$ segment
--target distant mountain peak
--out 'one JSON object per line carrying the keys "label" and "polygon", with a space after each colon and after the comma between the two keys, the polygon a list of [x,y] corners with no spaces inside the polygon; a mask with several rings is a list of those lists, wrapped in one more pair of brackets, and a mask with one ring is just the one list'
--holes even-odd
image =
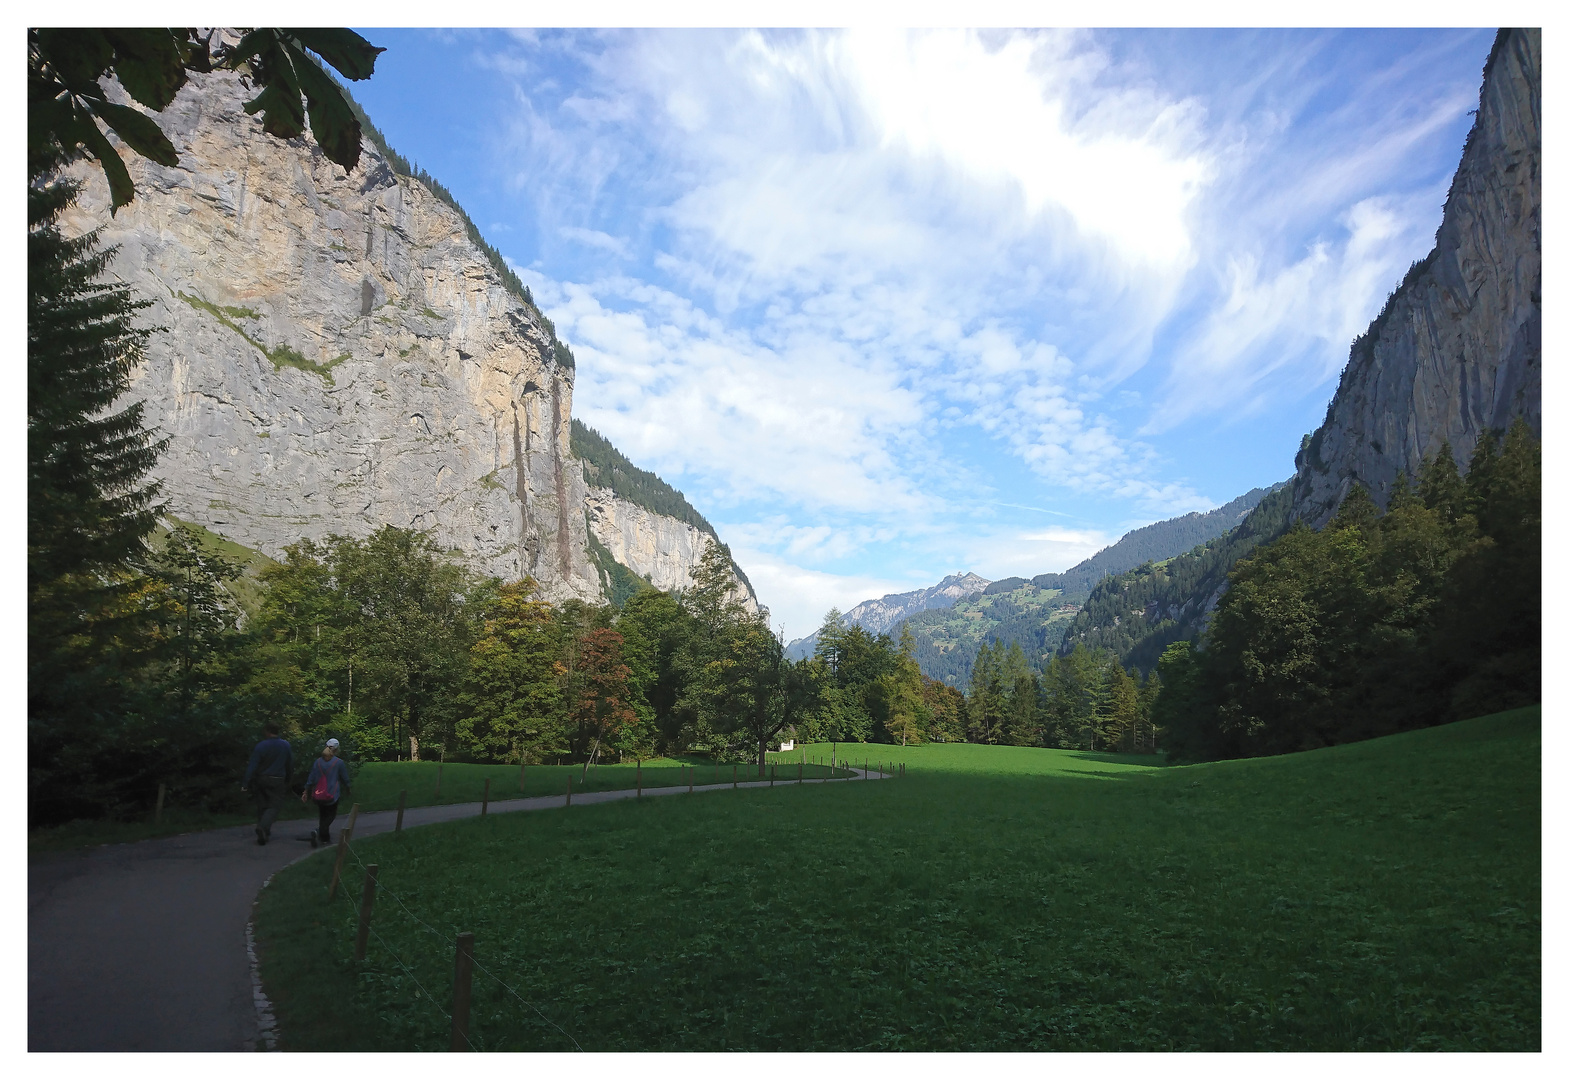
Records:
{"label": "distant mountain peak", "polygon": [[[874,634],[887,632],[908,616],[932,608],[950,607],[959,600],[984,591],[991,581],[971,572],[956,572],[945,577],[937,585],[904,593],[886,594],[881,598],[864,601],[843,614],[846,626],[859,626]],[[816,631],[807,636],[791,642],[786,648],[787,655],[794,659],[801,659],[813,654],[817,639]]]}

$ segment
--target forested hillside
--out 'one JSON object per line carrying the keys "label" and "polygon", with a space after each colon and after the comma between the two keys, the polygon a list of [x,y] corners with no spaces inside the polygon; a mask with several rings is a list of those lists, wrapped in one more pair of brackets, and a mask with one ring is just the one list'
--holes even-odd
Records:
{"label": "forested hillside", "polygon": [[1062,573],[1037,575],[1033,580],[1013,576],[992,582],[981,594],[958,601],[951,608],[923,611],[904,620],[914,639],[913,654],[924,673],[951,686],[966,687],[983,644],[1002,648],[1018,643],[1031,670],[1042,673],[1051,656],[1057,652],[1083,604],[1102,579],[1156,559],[1170,559],[1224,533],[1246,519],[1261,503],[1283,487],[1280,483],[1268,488],[1256,488],[1212,511],[1190,514],[1135,529],[1091,558]]}
{"label": "forested hillside", "polygon": [[1129,532],[1116,543],[1061,574],[1043,574],[1034,578],[1033,583],[1041,589],[1059,589],[1070,595],[1086,594],[1106,576],[1127,571],[1146,563],[1170,558],[1220,536],[1240,524],[1263,499],[1283,487],[1283,482],[1265,488],[1256,488],[1216,509],[1158,522]]}
{"label": "forested hillside", "polygon": [[1020,644],[1031,670],[1040,671],[1054,650],[1076,609],[1060,589],[1043,589],[1021,579],[1011,579],[1019,584],[1008,592],[991,592],[998,582],[979,595],[960,600],[950,608],[927,610],[907,618],[899,628],[908,630],[913,641],[912,653],[924,674],[951,686],[966,688],[981,647]]}
{"label": "forested hillside", "polygon": [[711,535],[717,536],[713,527],[688,501],[683,494],[653,473],[635,466],[601,434],[574,417],[571,423],[571,451],[583,464],[585,479],[590,486],[608,488],[616,494],[652,512],[681,521]]}
{"label": "forested hillside", "polygon": [[1152,716],[1173,756],[1186,760],[1275,754],[1347,742],[1537,702],[1541,693],[1541,446],[1521,417],[1500,443],[1497,431],[1479,437],[1463,479],[1447,443],[1421,467],[1414,487],[1399,473],[1382,514],[1365,489],[1354,486],[1334,518],[1320,531],[1300,523],[1235,567],[1198,650],[1177,641],[1158,660],[1162,691]]}
{"label": "forested hillside", "polygon": [[1064,655],[1080,643],[1092,649],[1109,649],[1126,665],[1148,674],[1168,645],[1177,640],[1192,640],[1198,635],[1225,584],[1228,573],[1255,548],[1278,537],[1286,529],[1292,490],[1278,485],[1238,527],[1185,553],[1159,562],[1147,562],[1134,569],[1100,581],[1065,630],[1057,647]]}

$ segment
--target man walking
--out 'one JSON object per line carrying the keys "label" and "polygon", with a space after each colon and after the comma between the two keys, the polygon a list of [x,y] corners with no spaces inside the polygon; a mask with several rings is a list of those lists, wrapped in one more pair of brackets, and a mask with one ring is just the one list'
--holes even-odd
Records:
{"label": "man walking", "polygon": [[258,819],[255,829],[257,845],[265,845],[270,838],[270,831],[281,809],[286,788],[292,769],[292,749],[290,743],[280,737],[280,727],[275,721],[268,721],[263,728],[265,738],[252,749],[241,791],[254,790],[258,813]]}

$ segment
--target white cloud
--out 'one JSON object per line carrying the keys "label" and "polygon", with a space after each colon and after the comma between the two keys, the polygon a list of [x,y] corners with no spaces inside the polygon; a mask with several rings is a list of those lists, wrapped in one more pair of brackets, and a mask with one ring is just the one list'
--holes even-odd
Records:
{"label": "white cloud", "polygon": [[609,252],[623,259],[630,258],[626,240],[611,236],[604,232],[573,226],[563,226],[558,229],[559,234],[570,240]]}
{"label": "white cloud", "polygon": [[799,506],[923,514],[935,505],[904,472],[888,445],[923,418],[920,396],[900,385],[895,372],[856,364],[831,342],[804,342],[774,350],[727,326],[675,294],[629,279],[561,285],[524,272],[563,337],[572,343],[579,365],[574,409],[577,416],[607,434],[630,457],[674,483],[695,475],[723,502],[782,496]]}
{"label": "white cloud", "polygon": [[[780,586],[823,598],[883,557],[906,569],[963,560],[989,576],[1066,568],[1115,536],[1022,530],[978,507],[1093,500],[1114,520],[1168,516],[1214,505],[1202,481],[1185,479],[1158,437],[1180,424],[1248,415],[1322,386],[1431,230],[1442,190],[1402,183],[1403,163],[1454,116],[1461,94],[1423,90],[1415,59],[1381,74],[1331,68],[1300,74],[1328,39],[1315,38],[1215,79],[1166,84],[1094,35],[1079,33],[854,32],[681,32],[538,36],[510,63],[519,104],[503,134],[513,189],[538,216],[539,259],[524,277],[579,359],[574,410],[635,460],[688,492],[709,517],[743,521],[728,537],[769,565]],[[1315,104],[1349,71],[1378,92],[1327,111]]]}
{"label": "white cloud", "polygon": [[[1144,103],[1142,124],[1103,105],[1089,124],[1074,124],[1068,116],[1075,74],[1092,58],[1075,64],[1069,41],[1058,35],[1013,35],[993,49],[977,34],[852,31],[844,37],[845,50],[867,107],[881,129],[883,145],[904,145],[917,154],[935,154],[980,182],[1002,181],[1020,190],[1027,214],[1038,215],[1052,208],[1065,213],[1081,232],[1108,239],[1124,258],[1165,266],[1182,265],[1191,246],[1183,214],[1208,173],[1206,164],[1167,135],[1182,125],[1183,106]],[[1116,122],[1139,129],[1129,133],[1114,128]]]}
{"label": "white cloud", "polygon": [[1118,538],[1099,530],[1050,527],[1044,529],[1000,532],[992,535],[971,537],[966,546],[964,564],[980,575],[994,580],[1011,576],[1031,577],[1043,573],[1061,572],[1088,558]]}
{"label": "white cloud", "polygon": [[829,608],[836,607],[843,611],[866,599],[919,588],[934,582],[911,582],[864,575],[837,575],[804,568],[781,559],[767,551],[732,542],[732,552],[770,611],[772,626],[789,641],[803,637],[818,629]]}
{"label": "white cloud", "polygon": [[1351,339],[1362,332],[1406,270],[1414,254],[1429,246],[1421,206],[1431,195],[1425,192],[1400,200],[1377,196],[1354,203],[1341,217],[1342,235],[1315,241],[1299,259],[1269,274],[1261,268],[1259,257],[1244,252],[1228,258],[1217,302],[1175,356],[1163,409],[1152,416],[1145,431],[1152,434],[1215,408],[1217,400],[1247,409],[1259,407],[1260,387],[1278,374],[1289,373],[1310,384],[1333,377],[1343,365]]}

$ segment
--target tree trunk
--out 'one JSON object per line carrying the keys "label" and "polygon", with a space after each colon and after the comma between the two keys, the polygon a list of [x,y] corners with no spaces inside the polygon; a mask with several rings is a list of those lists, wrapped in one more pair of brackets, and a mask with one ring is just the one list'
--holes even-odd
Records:
{"label": "tree trunk", "polygon": [[409,732],[409,739],[411,754],[410,760],[413,762],[419,762],[419,741],[417,736],[413,732]]}

